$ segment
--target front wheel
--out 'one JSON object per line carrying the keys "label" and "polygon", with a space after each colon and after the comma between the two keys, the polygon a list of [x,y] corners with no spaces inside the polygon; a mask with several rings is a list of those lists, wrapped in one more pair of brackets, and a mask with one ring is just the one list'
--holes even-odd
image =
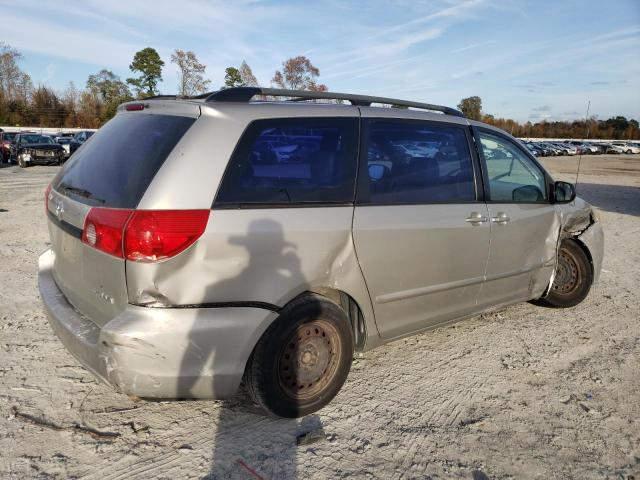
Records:
{"label": "front wheel", "polygon": [[254,402],[273,415],[289,418],[301,417],[321,409],[335,397],[347,378],[353,358],[353,339],[349,321],[341,307],[335,303],[319,295],[311,294],[300,297],[284,308],[280,316],[267,330],[256,346],[245,371],[244,380],[248,391]]}
{"label": "front wheel", "polygon": [[593,281],[593,273],[589,259],[583,249],[573,240],[568,239],[562,242],[558,254],[558,263],[553,284],[549,293],[545,298],[538,300],[543,305],[558,308],[565,308],[572,307],[580,303],[585,299],[589,292]]}

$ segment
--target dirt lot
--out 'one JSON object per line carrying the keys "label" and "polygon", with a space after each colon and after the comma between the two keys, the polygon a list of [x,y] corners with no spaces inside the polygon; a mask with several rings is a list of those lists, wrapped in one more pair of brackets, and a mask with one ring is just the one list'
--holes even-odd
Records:
{"label": "dirt lot", "polygon": [[[606,255],[601,280],[583,304],[565,312],[522,304],[397,342],[360,356],[354,363],[348,382],[335,400],[320,413],[297,421],[265,418],[241,395],[229,402],[204,401],[162,402],[134,401],[93,380],[52,334],[38,299],[35,261],[47,243],[42,194],[57,167],[0,168],[0,477],[174,478],[195,477],[247,479],[268,478],[475,478],[599,478],[640,479],[640,155],[619,157],[583,157],[579,194],[600,208],[606,232]],[[543,162],[560,178],[572,181],[577,159],[559,158]]]}

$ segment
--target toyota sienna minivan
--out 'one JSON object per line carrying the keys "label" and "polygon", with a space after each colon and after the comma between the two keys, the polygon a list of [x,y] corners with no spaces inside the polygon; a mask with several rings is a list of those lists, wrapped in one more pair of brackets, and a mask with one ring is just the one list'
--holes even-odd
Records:
{"label": "toyota sienna minivan", "polygon": [[501,130],[466,118],[457,110],[436,105],[360,95],[247,88],[228,89],[192,98],[162,96],[122,104],[116,115],[73,155],[48,187],[45,198],[51,246],[39,259],[39,289],[53,329],[72,354],[99,378],[124,393],[147,398],[226,398],[243,382],[254,401],[271,414],[294,418],[319,410],[337,394],[348,376],[353,355],[399,338],[517,302],[529,301],[555,307],[572,307],[583,300],[600,274],[603,252],[603,232],[594,209],[575,195],[574,185],[554,180],[521,143]]}

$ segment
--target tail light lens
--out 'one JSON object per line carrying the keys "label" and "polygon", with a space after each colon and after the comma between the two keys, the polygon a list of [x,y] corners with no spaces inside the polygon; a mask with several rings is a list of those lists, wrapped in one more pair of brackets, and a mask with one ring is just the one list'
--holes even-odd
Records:
{"label": "tail light lens", "polygon": [[117,257],[124,258],[122,244],[124,229],[128,220],[132,213],[130,210],[99,208],[91,208],[86,216],[82,236],[82,242],[88,245],[106,253]]}
{"label": "tail light lens", "polygon": [[82,237],[83,242],[106,253],[129,260],[139,262],[154,262],[175,256],[193,244],[203,233],[209,218],[210,210],[128,210],[101,208],[92,208],[86,216]]}
{"label": "tail light lens", "polygon": [[125,231],[124,246],[126,258],[130,260],[142,262],[152,262],[175,256],[193,244],[204,232],[209,216],[210,210],[166,211],[150,211],[140,210],[133,213]]}

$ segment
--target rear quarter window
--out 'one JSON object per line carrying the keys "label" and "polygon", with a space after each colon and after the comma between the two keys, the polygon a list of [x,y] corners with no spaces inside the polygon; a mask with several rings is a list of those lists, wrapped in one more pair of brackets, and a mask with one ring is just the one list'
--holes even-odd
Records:
{"label": "rear quarter window", "polygon": [[105,206],[116,208],[135,208],[155,175],[175,146],[195,120],[194,118],[168,115],[158,115],[131,113],[123,113],[116,116],[105,125],[76,151],[53,182],[53,188],[59,192],[87,204]]}
{"label": "rear quarter window", "polygon": [[249,125],[238,144],[230,160],[214,204],[218,207],[244,205],[294,204],[317,203],[351,203],[354,197],[357,154],[357,136],[358,120],[354,118],[292,118],[280,119],[256,120]]}

